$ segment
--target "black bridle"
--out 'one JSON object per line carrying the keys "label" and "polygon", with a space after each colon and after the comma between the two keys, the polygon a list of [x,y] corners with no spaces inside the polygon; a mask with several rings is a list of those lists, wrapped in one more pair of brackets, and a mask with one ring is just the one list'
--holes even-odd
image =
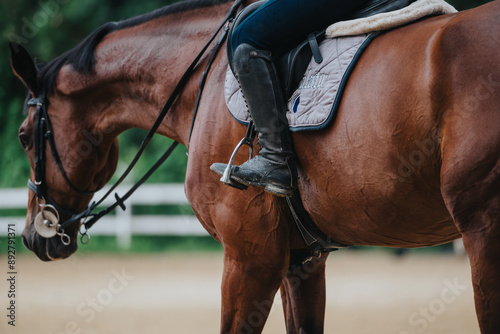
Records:
{"label": "black bridle", "polygon": [[[67,184],[71,190],[81,195],[93,195],[96,191],[83,191],[76,187],[70,180],[62,164],[59,154],[57,150],[50,120],[47,110],[47,100],[46,95],[43,91],[39,96],[28,101],[27,106],[36,106],[34,133],[34,148],[35,180],[28,179],[28,187],[36,194],[41,211],[40,213],[47,228],[55,229],[55,233],[60,235],[63,243],[69,244],[71,240],[59,223],[59,213],[72,218],[88,216],[93,209],[91,205],[87,209],[80,213],[61,206],[52,198],[47,194],[46,169],[45,163],[46,143],[48,143],[52,157],[55,163]],[[47,217],[46,210],[55,213],[53,217],[54,221]]]}
{"label": "black bridle", "polygon": [[[213,49],[201,78],[197,101],[194,109],[189,138],[190,139],[193,130],[199,104],[208,72],[214,60],[226,38],[230,23],[234,18],[239,7],[244,0],[236,0],[231,9],[212,37],[206,44],[196,57],[180,79],[142,143],[134,158],[126,170],[118,180],[106,193],[100,200],[92,202],[82,213],[58,205],[56,201],[47,194],[48,187],[46,177],[46,157],[45,155],[47,142],[53,159],[69,188],[80,195],[93,195],[98,189],[91,191],[81,190],[72,183],[64,169],[55,143],[48,111],[48,99],[44,91],[39,96],[28,101],[28,106],[36,106],[34,142],[34,148],[35,180],[28,179],[28,188],[36,194],[41,212],[37,215],[41,215],[40,220],[46,228],[53,231],[49,235],[60,235],[62,243],[69,246],[71,239],[64,231],[77,223],[80,229],[82,243],[87,243],[89,239],[88,231],[98,220],[119,206],[125,211],[124,201],[154,173],[172,153],[179,143],[174,141],[158,160],[138,182],[122,197],[115,193],[115,203],[98,213],[93,212],[118,186],[127,177],[142,155],[144,151],[182,90],[191,77],[196,67],[209,47],[224,27],[224,30]],[[62,223],[59,223],[59,212],[70,218]]]}

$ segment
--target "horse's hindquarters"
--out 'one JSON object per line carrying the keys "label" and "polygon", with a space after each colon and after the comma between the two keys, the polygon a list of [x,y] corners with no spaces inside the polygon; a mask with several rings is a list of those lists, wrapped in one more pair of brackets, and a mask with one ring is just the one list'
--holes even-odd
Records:
{"label": "horse's hindquarters", "polygon": [[500,25],[497,18],[500,13],[500,2],[494,2],[458,17],[442,34],[441,56],[449,61],[441,69],[441,80],[438,87],[445,97],[442,102],[444,111],[442,122],[443,133],[442,156],[443,162],[441,171],[443,196],[456,224],[463,236],[464,244],[471,261],[476,307],[482,333],[496,333],[500,327],[500,295],[498,291],[498,279],[500,272],[500,186],[500,69],[498,58],[500,47]]}

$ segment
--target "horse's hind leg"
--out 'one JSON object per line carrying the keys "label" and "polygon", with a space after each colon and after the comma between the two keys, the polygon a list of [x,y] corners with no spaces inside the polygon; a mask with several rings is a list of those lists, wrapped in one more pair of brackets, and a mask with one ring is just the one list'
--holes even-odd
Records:
{"label": "horse's hind leg", "polygon": [[499,192],[500,184],[498,180],[500,169],[500,164],[497,163],[496,168],[497,179],[495,189],[493,184],[480,186],[474,190],[469,189],[457,196],[447,198],[447,202],[453,206],[453,215],[456,223],[463,236],[464,245],[470,259],[475,302],[481,333],[498,333],[500,329],[500,196]]}
{"label": "horse's hind leg", "polygon": [[446,205],[463,237],[464,245],[470,260],[476,310],[482,334],[500,333],[500,64],[498,60],[500,29],[491,29],[491,24],[498,22],[499,3],[495,2],[489,6],[484,6],[474,11],[474,15],[462,15],[441,31],[439,50],[436,55],[441,62],[435,67],[436,73],[433,90],[436,97],[434,102],[443,115],[440,126],[442,135],[441,150],[442,157],[441,176],[441,189]]}
{"label": "horse's hind leg", "polygon": [[463,113],[454,115],[452,111],[448,118],[443,130],[442,166],[441,173],[442,192],[446,205],[463,237],[464,245],[471,263],[475,302],[481,333],[499,333],[500,327],[500,130],[500,99],[493,97],[489,100],[485,100],[481,108],[476,110],[474,114]]}
{"label": "horse's hind leg", "polygon": [[[445,202],[463,238],[465,248],[471,263],[475,302],[477,315],[482,333],[498,333],[500,328],[500,134],[497,128],[491,130],[497,133],[492,136],[485,127],[482,134],[478,134],[473,138],[463,138],[466,140],[452,140],[450,131],[445,130],[442,173],[442,191]],[[469,137],[462,132],[459,136]],[[500,125],[500,118],[496,124]]]}
{"label": "horse's hind leg", "polygon": [[305,258],[310,255],[310,251],[304,251],[296,250],[291,253],[289,269],[281,285],[281,294],[285,316],[287,330],[287,334],[302,334],[323,333],[324,326],[325,304],[325,263],[327,255],[322,255],[320,259],[315,258],[304,264],[302,263]]}

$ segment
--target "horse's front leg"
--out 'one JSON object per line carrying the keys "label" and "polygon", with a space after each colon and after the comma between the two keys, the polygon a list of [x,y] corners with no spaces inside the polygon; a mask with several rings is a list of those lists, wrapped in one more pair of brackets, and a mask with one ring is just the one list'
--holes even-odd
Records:
{"label": "horse's front leg", "polygon": [[295,250],[291,252],[289,269],[281,285],[281,294],[285,315],[287,331],[288,334],[300,334],[323,333],[324,326],[325,304],[325,263],[328,255],[324,254],[319,258],[312,258],[309,262],[303,263],[304,259],[310,256],[310,251],[304,250]]}
{"label": "horse's front leg", "polygon": [[243,258],[239,258],[232,255],[231,252],[225,251],[224,260],[224,267],[222,287],[222,314],[221,333],[246,334],[261,333],[267,319],[277,291],[279,287],[286,269],[287,259],[283,256],[263,262],[259,261],[259,257],[254,258],[249,254]]}

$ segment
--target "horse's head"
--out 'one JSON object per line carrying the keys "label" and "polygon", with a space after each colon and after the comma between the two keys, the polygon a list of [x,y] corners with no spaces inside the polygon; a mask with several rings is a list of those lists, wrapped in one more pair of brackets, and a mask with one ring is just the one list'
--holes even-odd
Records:
{"label": "horse's head", "polygon": [[22,234],[24,244],[44,261],[66,258],[77,250],[77,236],[80,225],[80,219],[75,219],[79,213],[86,210],[94,192],[102,187],[111,177],[116,168],[118,153],[118,144],[112,127],[104,125],[101,118],[96,111],[98,107],[89,95],[80,95],[68,94],[57,87],[61,85],[71,85],[61,73],[55,76],[53,88],[48,88],[44,79],[45,71],[38,68],[26,50],[19,45],[11,44],[11,60],[13,70],[30,91],[26,104],[27,115],[18,132],[20,142],[27,155],[31,168],[30,178],[28,184],[30,188],[25,228]]}

